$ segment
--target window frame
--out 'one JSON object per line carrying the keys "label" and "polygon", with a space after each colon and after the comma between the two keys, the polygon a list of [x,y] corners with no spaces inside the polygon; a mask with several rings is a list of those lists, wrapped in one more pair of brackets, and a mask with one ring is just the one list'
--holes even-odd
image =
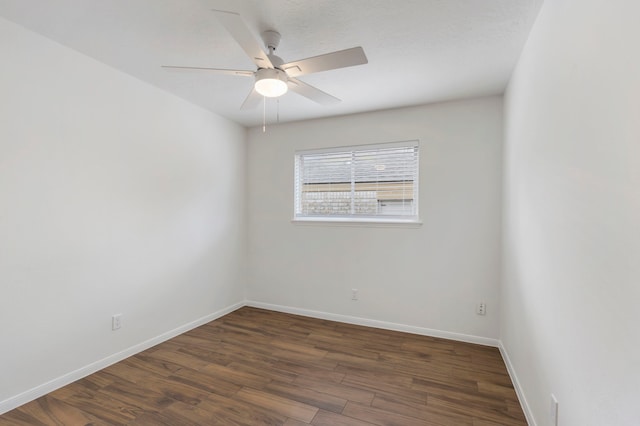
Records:
{"label": "window frame", "polygon": [[[420,160],[420,139],[408,140],[393,142],[343,146],[315,149],[296,150],[294,154],[294,182],[293,223],[302,224],[363,225],[386,226],[418,226],[422,224],[419,215],[419,182]],[[352,213],[343,215],[304,215],[300,214],[302,199],[301,195],[302,177],[299,169],[301,156],[317,154],[329,154],[352,153],[389,148],[416,148],[415,159],[415,168],[412,181],[413,195],[412,202],[414,215],[365,215]],[[356,181],[351,180],[350,185],[356,185]]]}

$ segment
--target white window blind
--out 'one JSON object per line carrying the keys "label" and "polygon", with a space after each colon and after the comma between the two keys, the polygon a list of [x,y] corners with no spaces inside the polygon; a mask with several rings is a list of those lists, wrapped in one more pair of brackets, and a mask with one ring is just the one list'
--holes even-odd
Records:
{"label": "white window blind", "polygon": [[330,150],[297,152],[295,158],[295,219],[305,220],[328,218],[353,220],[418,221],[418,177],[419,149],[418,140],[399,143],[337,148]]}

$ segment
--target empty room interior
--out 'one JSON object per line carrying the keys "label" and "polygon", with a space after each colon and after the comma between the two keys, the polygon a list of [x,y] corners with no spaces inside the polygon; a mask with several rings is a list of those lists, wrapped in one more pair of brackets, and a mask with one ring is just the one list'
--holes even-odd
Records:
{"label": "empty room interior", "polygon": [[131,0],[0,0],[0,424],[82,424],[501,425],[576,426],[640,425],[640,61],[640,3],[626,0],[320,0]]}

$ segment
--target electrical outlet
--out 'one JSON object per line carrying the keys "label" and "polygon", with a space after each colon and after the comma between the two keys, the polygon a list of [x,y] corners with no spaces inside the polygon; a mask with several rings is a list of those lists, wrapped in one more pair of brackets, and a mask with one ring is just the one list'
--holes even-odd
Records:
{"label": "electrical outlet", "polygon": [[122,314],[116,314],[112,316],[112,330],[115,330],[113,331],[120,329],[122,325]]}
{"label": "electrical outlet", "polygon": [[479,302],[476,307],[476,314],[479,315],[486,315],[486,303],[482,302]]}
{"label": "electrical outlet", "polygon": [[558,402],[556,398],[553,394],[551,394],[550,405],[550,425],[553,426],[557,426],[558,424]]}
{"label": "electrical outlet", "polygon": [[352,289],[352,291],[351,300],[356,301],[358,300],[358,289]]}

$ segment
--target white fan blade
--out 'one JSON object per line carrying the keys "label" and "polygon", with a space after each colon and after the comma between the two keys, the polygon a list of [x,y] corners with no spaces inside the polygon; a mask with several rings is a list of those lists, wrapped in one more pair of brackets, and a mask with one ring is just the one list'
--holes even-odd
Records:
{"label": "white fan blade", "polygon": [[254,88],[249,94],[241,106],[240,110],[246,110],[255,108],[263,99],[263,96],[258,93]]}
{"label": "white fan blade", "polygon": [[202,67],[173,66],[164,66],[163,64],[162,68],[168,71],[179,72],[198,72],[214,74],[218,74],[235,75],[253,77],[255,73],[253,71],[243,70],[222,69]]}
{"label": "white fan blade", "polygon": [[293,91],[303,96],[320,104],[327,105],[333,104],[341,102],[341,100],[318,89],[301,81],[294,78],[289,78],[288,83],[288,88]]}
{"label": "white fan blade", "polygon": [[241,17],[238,13],[218,10],[212,10],[223,25],[255,64],[260,68],[274,68],[269,58],[262,48],[260,43],[256,39]]}
{"label": "white fan blade", "polygon": [[287,72],[288,76],[294,77],[334,69],[347,67],[369,63],[362,47],[355,47],[349,49],[290,62],[282,65],[280,68]]}

